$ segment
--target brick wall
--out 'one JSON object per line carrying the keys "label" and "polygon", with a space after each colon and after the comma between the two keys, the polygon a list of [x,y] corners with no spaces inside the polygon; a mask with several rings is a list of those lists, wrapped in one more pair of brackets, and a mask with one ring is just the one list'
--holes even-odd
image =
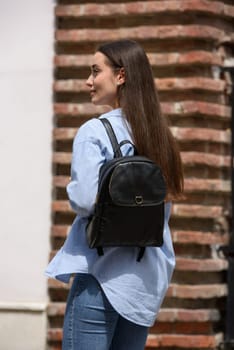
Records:
{"label": "brick wall", "polygon": [[[220,42],[233,32],[234,6],[231,1],[186,0],[168,1],[100,1],[96,4],[86,1],[80,1],[78,6],[74,0],[60,0],[56,8],[55,58],[54,107],[54,138],[53,222],[51,233],[52,256],[65,239],[74,216],[68,203],[65,188],[69,178],[72,140],[79,126],[90,117],[105,110],[95,107],[90,102],[84,82],[89,72],[89,61],[97,43],[120,38],[131,38],[139,41],[146,50],[153,68],[162,103],[163,113],[169,118],[172,130],[180,145],[185,174],[186,201],[174,204],[171,221],[171,225],[177,261],[175,273],[155,326],[151,328],[147,343],[147,349],[215,349],[223,339],[225,302],[227,287],[225,280],[227,262],[218,255],[218,247],[228,243],[228,224],[230,188],[230,108],[228,104],[228,84],[218,68],[222,66],[227,51],[220,49]],[[49,284],[50,303],[48,309],[49,327],[48,332],[48,342],[51,350],[60,349],[62,319],[68,287],[50,279]]]}

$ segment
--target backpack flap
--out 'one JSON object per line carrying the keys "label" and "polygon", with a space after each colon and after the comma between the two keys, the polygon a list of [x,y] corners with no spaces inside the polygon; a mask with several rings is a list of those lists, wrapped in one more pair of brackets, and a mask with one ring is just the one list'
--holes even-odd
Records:
{"label": "backpack flap", "polygon": [[146,206],[159,205],[165,200],[166,194],[166,184],[160,168],[148,159],[144,157],[129,157],[123,158],[114,169],[109,182],[109,193],[113,202],[117,205],[124,206]]}
{"label": "backpack flap", "polygon": [[95,208],[95,212],[87,231],[87,235],[90,247],[125,246],[145,247],[148,246],[161,246],[163,242],[164,216],[164,200],[166,196],[166,185],[160,169],[155,163],[145,157],[139,156],[128,156],[112,160],[103,166],[102,180],[100,183],[99,192]]}

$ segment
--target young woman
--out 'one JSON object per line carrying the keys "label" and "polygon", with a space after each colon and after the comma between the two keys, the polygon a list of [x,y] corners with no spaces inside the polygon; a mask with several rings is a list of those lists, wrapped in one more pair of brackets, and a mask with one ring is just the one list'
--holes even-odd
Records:
{"label": "young woman", "polygon": [[[168,222],[170,214],[170,199],[181,197],[183,189],[183,178],[181,161],[177,147],[165,119],[161,114],[159,101],[150,65],[145,52],[139,44],[130,40],[122,40],[101,45],[94,55],[90,75],[87,81],[92,102],[96,105],[107,105],[111,108],[110,112],[103,114],[99,118],[107,118],[111,123],[119,142],[126,139],[132,140],[139,154],[147,156],[161,166],[166,180],[168,192],[165,207],[164,242],[163,247],[147,247],[140,262],[136,261],[136,247],[114,247],[104,249],[104,255],[100,257],[95,249],[89,249],[86,240],[86,227],[89,217],[93,212],[98,183],[99,168],[108,160],[113,158],[112,147],[103,125],[98,118],[91,119],[81,126],[74,140],[71,173],[71,181],[67,187],[68,196],[72,207],[77,214],[65,243],[49,265],[46,272],[47,275],[69,283],[70,276],[74,273],[74,280],[68,298],[63,331],[63,350],[127,350],[144,350],[148,328],[153,325],[169,284],[175,264],[175,260]],[[125,144],[122,149],[124,155],[131,154],[133,150],[131,145]]]}

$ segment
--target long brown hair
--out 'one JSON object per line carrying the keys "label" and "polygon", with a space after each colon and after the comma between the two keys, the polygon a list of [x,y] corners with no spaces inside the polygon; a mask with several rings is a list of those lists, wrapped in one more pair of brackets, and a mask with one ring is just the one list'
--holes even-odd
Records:
{"label": "long brown hair", "polygon": [[120,40],[100,45],[97,50],[102,53],[107,57],[107,62],[115,71],[122,68],[124,69],[125,79],[125,83],[118,87],[118,93],[119,103],[127,120],[131,127],[132,137],[138,152],[141,155],[147,156],[160,166],[162,170],[167,184],[168,192],[168,198],[177,198],[181,197],[183,190],[183,175],[182,164],[179,151],[178,146],[161,111],[159,99],[151,67],[148,59],[144,50],[137,42],[130,40]]}

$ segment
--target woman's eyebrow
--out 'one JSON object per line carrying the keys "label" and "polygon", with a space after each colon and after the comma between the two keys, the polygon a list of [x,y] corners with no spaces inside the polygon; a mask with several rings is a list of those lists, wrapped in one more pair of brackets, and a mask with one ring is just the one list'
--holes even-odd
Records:
{"label": "woman's eyebrow", "polygon": [[91,69],[98,68],[99,68],[97,64],[93,64],[91,67]]}

